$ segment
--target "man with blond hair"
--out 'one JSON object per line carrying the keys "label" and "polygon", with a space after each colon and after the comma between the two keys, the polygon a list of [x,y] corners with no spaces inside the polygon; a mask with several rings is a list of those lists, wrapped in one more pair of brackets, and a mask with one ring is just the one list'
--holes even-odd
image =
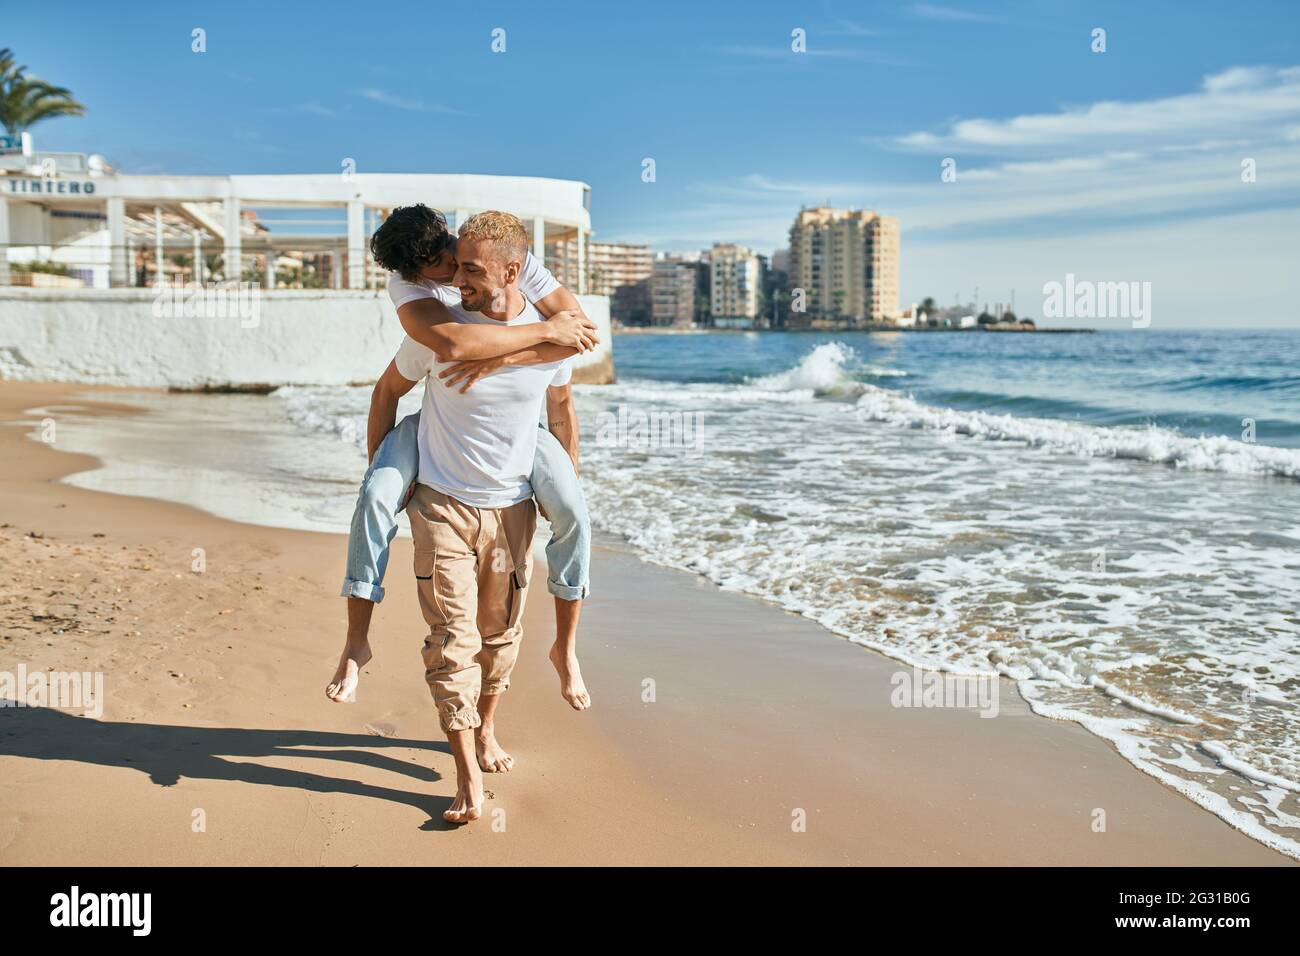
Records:
{"label": "man with blond hair", "polygon": [[[407,507],[415,549],[415,570],[420,608],[430,630],[423,649],[426,677],[457,768],[457,795],[442,817],[453,824],[479,819],[483,806],[482,759],[476,759],[476,739],[491,765],[510,758],[499,749],[494,732],[496,709],[509,684],[522,636],[522,614],[532,570],[531,544],[537,521],[530,479],[544,402],[550,431],[576,459],[577,421],[569,390],[571,372],[569,360],[507,365],[482,377],[471,389],[443,388],[436,376],[454,364],[440,361],[434,351],[407,337],[376,388],[376,401],[395,412],[397,399],[421,380],[427,380],[418,430],[419,465],[416,488]],[[541,316],[518,290],[528,250],[528,237],[519,218],[491,210],[471,217],[460,227],[453,284],[461,291],[461,305],[451,310],[455,322],[517,326],[541,322]]]}

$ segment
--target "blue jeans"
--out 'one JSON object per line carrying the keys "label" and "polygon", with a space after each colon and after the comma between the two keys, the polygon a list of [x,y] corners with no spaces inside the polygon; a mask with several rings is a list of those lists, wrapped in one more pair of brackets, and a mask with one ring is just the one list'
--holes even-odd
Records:
{"label": "blue jeans", "polygon": [[[381,602],[384,595],[382,583],[387,567],[390,545],[398,526],[397,515],[402,511],[419,470],[418,439],[419,413],[407,416],[385,437],[362,481],[351,525],[342,595]],[[552,536],[545,549],[549,569],[548,588],[553,595],[570,601],[584,598],[589,594],[590,523],[583,491],[567,452],[550,432],[540,426],[531,480],[535,498],[551,522]]]}

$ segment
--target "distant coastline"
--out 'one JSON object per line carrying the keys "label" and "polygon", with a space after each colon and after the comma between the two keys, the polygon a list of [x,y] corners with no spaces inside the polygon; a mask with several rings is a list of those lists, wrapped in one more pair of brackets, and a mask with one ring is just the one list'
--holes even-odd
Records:
{"label": "distant coastline", "polygon": [[985,332],[1027,334],[1043,333],[1066,334],[1089,334],[1098,331],[1093,328],[1072,327],[1068,328],[1050,328],[1015,326],[978,326],[966,328],[942,327],[913,327],[884,324],[867,324],[869,325],[839,326],[820,328],[758,328],[752,329],[700,327],[682,328],[666,326],[614,326],[611,331],[616,335],[630,334],[689,335],[716,333],[743,334],[752,332],[771,333],[877,332],[938,333],[981,333]]}

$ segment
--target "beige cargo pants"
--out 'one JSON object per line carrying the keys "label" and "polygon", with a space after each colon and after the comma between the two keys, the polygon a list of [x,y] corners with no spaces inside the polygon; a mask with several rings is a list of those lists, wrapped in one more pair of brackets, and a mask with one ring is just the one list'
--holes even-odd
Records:
{"label": "beige cargo pants", "polygon": [[522,637],[522,614],[532,568],[531,545],[536,525],[536,511],[532,498],[500,510],[475,508],[419,482],[407,507],[415,548],[414,564],[421,613],[431,629],[423,647],[425,676],[437,708],[440,725],[445,732],[475,728],[482,723],[477,708],[480,695],[494,695],[506,691]]}

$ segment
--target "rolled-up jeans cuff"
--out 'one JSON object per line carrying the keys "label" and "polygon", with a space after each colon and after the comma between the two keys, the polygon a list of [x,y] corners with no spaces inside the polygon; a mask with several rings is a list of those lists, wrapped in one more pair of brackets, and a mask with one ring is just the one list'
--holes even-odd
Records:
{"label": "rolled-up jeans cuff", "polygon": [[375,603],[381,603],[384,597],[384,590],[381,586],[367,582],[345,578],[343,584],[341,596],[352,597],[369,600]]}
{"label": "rolled-up jeans cuff", "polygon": [[562,584],[548,579],[547,584],[548,589],[551,594],[562,599],[572,601],[585,599],[589,593],[589,587],[585,585],[581,586],[574,586]]}

